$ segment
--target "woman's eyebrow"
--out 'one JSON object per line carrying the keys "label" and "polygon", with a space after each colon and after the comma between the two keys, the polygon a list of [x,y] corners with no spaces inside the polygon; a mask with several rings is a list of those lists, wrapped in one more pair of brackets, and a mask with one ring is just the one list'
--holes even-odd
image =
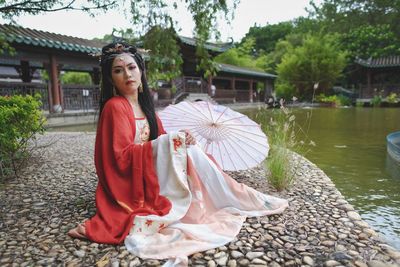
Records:
{"label": "woman's eyebrow", "polygon": [[[123,68],[123,65],[115,65],[117,66],[113,66],[112,68]],[[136,63],[134,62],[132,62],[125,65],[128,66],[135,65],[136,67]]]}

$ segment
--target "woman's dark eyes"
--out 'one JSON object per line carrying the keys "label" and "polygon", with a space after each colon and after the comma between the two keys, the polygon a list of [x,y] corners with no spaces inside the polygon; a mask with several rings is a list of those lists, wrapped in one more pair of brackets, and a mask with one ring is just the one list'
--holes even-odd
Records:
{"label": "woman's dark eyes", "polygon": [[[114,72],[115,73],[117,74],[122,72],[122,69],[115,69]],[[132,70],[136,69],[136,66],[132,65],[133,66],[128,66],[129,71],[130,70]]]}

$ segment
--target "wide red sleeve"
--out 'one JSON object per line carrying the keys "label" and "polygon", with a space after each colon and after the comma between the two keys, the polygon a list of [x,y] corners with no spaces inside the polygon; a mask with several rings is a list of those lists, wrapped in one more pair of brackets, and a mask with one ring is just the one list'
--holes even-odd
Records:
{"label": "wide red sleeve", "polygon": [[96,191],[96,215],[85,223],[87,237],[93,241],[100,243],[118,244],[122,243],[132,226],[133,219],[137,215],[147,215],[151,214],[164,215],[168,213],[171,207],[169,200],[159,194],[160,190],[156,173],[154,169],[151,142],[147,142],[143,144],[134,144],[135,128],[135,122],[133,112],[129,103],[124,97],[114,97],[107,102],[102,112],[97,131],[95,147],[95,164],[98,177],[98,185]]}

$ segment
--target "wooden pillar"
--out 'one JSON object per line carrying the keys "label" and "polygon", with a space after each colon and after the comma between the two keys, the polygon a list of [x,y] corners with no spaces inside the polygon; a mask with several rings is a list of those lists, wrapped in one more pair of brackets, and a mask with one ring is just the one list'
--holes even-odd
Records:
{"label": "wooden pillar", "polygon": [[[367,94],[370,94],[371,90],[372,92],[371,87],[371,70],[369,69],[367,69]],[[365,97],[364,95],[363,97]]]}
{"label": "wooden pillar", "polygon": [[90,73],[92,81],[93,84],[98,85],[100,84],[100,71],[98,67],[94,67],[91,73]]}
{"label": "wooden pillar", "polygon": [[18,67],[16,67],[17,72],[18,72],[22,82],[29,83],[32,81],[33,75],[33,69],[30,68],[30,66],[29,61],[21,60],[20,62],[20,66]]}
{"label": "wooden pillar", "polygon": [[249,83],[249,100],[251,104],[253,101],[253,80],[250,80]]}
{"label": "wooden pillar", "polygon": [[212,95],[211,93],[212,79],[212,75],[210,75],[209,74],[208,79],[207,93],[210,97]]}
{"label": "wooden pillar", "polygon": [[50,87],[52,98],[52,112],[54,112],[58,113],[62,112],[61,100],[61,96],[59,84],[59,79],[57,63],[55,55],[51,54],[49,59],[50,63],[49,69]]}

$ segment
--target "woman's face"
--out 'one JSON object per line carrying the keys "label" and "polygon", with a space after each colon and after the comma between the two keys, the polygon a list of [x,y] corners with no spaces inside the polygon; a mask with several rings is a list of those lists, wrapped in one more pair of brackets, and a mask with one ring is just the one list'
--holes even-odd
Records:
{"label": "woman's face", "polygon": [[120,95],[126,96],[130,95],[137,94],[137,90],[141,83],[141,73],[139,68],[136,62],[132,56],[126,53],[117,56],[113,61],[111,73],[113,83]]}

